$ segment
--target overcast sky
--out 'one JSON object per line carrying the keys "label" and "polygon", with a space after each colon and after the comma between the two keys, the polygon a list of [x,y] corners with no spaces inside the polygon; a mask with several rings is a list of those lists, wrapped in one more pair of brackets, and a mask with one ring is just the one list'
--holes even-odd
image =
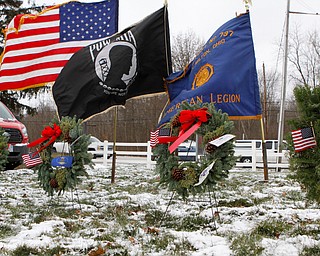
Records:
{"label": "overcast sky", "polygon": [[[192,30],[200,37],[207,41],[217,28],[229,20],[235,17],[235,14],[245,12],[245,6],[242,0],[168,0],[169,19],[170,31],[172,36]],[[268,70],[275,67],[279,49],[279,44],[284,34],[284,27],[286,12],[287,0],[252,0],[252,5],[250,11],[252,29],[257,65],[257,69],[261,69],[263,62]],[[163,6],[165,0],[119,0],[119,31],[140,20]],[[299,26],[302,32],[320,30],[320,15],[302,15],[290,14],[290,31],[292,32],[295,27]],[[313,13],[320,12],[320,0],[290,0],[290,11],[295,11]],[[45,0],[46,4],[56,4],[66,2],[61,0]],[[82,2],[94,2],[94,0],[82,0]],[[281,63],[278,63],[278,69],[281,69]],[[44,2],[38,0],[39,4]],[[282,61],[282,55],[279,60]]]}

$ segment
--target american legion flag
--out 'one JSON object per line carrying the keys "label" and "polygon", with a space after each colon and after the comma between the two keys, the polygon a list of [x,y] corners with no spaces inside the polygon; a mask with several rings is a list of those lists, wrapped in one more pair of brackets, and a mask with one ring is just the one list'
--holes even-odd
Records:
{"label": "american legion flag", "polygon": [[82,3],[73,1],[48,8],[37,14],[22,14],[15,16],[6,29],[6,36],[5,45],[1,60],[0,73],[0,90],[19,90],[36,87],[43,86],[47,83],[55,81],[61,70],[74,53],[83,47],[97,40],[108,37],[117,32],[118,28],[118,0],[107,0],[102,2],[90,3]]}
{"label": "american legion flag", "polygon": [[30,153],[22,155],[22,157],[23,161],[27,168],[28,167],[32,167],[42,163],[42,160],[39,154],[40,153],[34,152],[30,152]]}
{"label": "american legion flag", "polygon": [[259,88],[256,68],[256,64],[249,12],[245,13],[230,20],[218,28],[212,35],[204,46],[202,50],[184,70],[173,73],[166,79],[167,90],[170,103],[166,106],[163,116],[158,125],[159,126],[170,121],[182,108],[184,102],[191,104],[213,103],[217,109],[219,109],[228,114],[231,120],[261,119],[261,109]]}
{"label": "american legion flag", "polygon": [[299,129],[291,132],[293,140],[293,144],[294,146],[295,152],[299,152],[305,150],[309,148],[315,147],[317,145],[313,131],[314,130],[310,127],[308,127],[306,128]]}

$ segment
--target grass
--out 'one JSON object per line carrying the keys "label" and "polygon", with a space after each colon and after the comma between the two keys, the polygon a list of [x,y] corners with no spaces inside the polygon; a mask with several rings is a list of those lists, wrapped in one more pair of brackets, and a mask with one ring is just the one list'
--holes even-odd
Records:
{"label": "grass", "polygon": [[218,204],[219,207],[225,206],[226,207],[249,207],[255,205],[247,199],[243,198],[239,198],[230,201],[224,200],[220,200]]}
{"label": "grass", "polygon": [[259,223],[252,232],[252,234],[256,234],[262,237],[273,238],[277,238],[277,239],[282,235],[288,231],[292,228],[292,225],[289,224],[284,221],[280,220],[268,219]]}
{"label": "grass", "polygon": [[7,224],[0,224],[0,239],[10,236],[11,236],[17,233],[15,229],[11,226]]}
{"label": "grass", "polygon": [[301,256],[319,256],[320,254],[320,246],[318,245],[319,246],[304,247],[300,254],[298,255]]}
{"label": "grass", "polygon": [[235,256],[256,256],[261,255],[264,249],[261,245],[260,243],[262,238],[260,235],[254,234],[243,234],[237,235],[234,237],[234,233],[231,237],[231,247],[233,251]]}
{"label": "grass", "polygon": [[[213,201],[207,193],[197,197],[190,197],[187,202],[175,196],[170,203],[172,192],[160,189],[153,173],[128,166],[117,171],[117,184],[111,184],[106,170],[95,170],[79,187],[76,193],[66,193],[59,197],[48,198],[35,184],[36,175],[31,172],[8,172],[8,175],[0,175],[0,186],[7,188],[4,193],[0,191],[0,200],[5,199],[6,204],[0,204],[0,241],[3,245],[2,252],[6,255],[62,255],[92,256],[101,247],[105,255],[163,255],[186,256],[202,250],[194,239],[202,236],[209,240],[216,236],[224,239],[234,255],[239,256],[261,255],[266,249],[262,243],[262,239],[280,240],[284,243],[288,239],[294,239],[299,236],[305,236],[320,243],[320,218],[312,217],[305,219],[298,218],[307,215],[309,211],[319,211],[319,207],[310,204],[307,208],[300,207],[306,200],[298,185],[287,179],[284,173],[270,173],[270,183],[260,183],[263,173],[241,172],[231,173],[229,178],[216,186]],[[51,220],[63,222],[52,230],[41,233],[53,240],[51,246],[33,247],[27,244],[18,246],[14,249],[8,249],[6,242],[23,230],[31,230],[35,224],[40,224]],[[320,255],[318,246],[299,245],[299,255]],[[82,248],[74,246],[73,241],[83,240],[85,244]],[[250,226],[244,230],[236,230],[243,221]],[[202,246],[214,246],[214,242],[204,243]],[[288,186],[295,188],[288,191]],[[42,239],[39,235],[36,240]]]}
{"label": "grass", "polygon": [[12,251],[11,256],[26,256],[35,255],[39,255],[39,251],[37,249],[30,247],[26,245],[20,245],[22,246],[18,246],[15,250]]}

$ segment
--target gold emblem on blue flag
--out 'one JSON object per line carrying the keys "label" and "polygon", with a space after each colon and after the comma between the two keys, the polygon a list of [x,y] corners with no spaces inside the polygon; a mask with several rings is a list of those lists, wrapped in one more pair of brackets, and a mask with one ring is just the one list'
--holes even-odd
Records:
{"label": "gold emblem on blue flag", "polygon": [[202,66],[198,72],[196,74],[193,81],[192,86],[192,90],[196,89],[196,88],[201,86],[207,82],[208,82],[210,78],[211,78],[214,73],[214,68],[212,64],[206,63],[206,64]]}

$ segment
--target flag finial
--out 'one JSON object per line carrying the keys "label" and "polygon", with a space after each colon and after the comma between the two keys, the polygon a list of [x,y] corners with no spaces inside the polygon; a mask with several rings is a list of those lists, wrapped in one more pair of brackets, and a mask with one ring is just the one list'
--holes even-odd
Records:
{"label": "flag finial", "polygon": [[243,0],[243,1],[245,4],[246,11],[249,11],[249,5],[252,6],[252,4],[251,0]]}

